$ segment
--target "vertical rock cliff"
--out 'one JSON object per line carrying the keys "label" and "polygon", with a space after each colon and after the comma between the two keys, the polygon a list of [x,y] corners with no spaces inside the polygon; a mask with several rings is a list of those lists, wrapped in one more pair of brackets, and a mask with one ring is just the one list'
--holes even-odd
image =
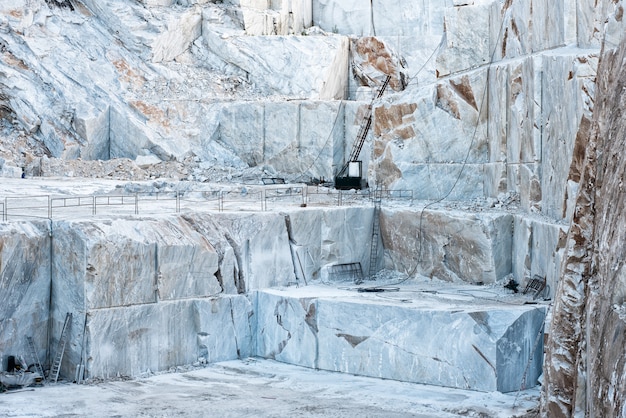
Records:
{"label": "vertical rock cliff", "polygon": [[583,119],[577,136],[569,180],[578,187],[573,217],[565,245],[566,253],[556,297],[551,333],[547,345],[543,413],[549,417],[578,416],[616,417],[626,415],[626,358],[623,353],[626,342],[626,276],[624,265],[626,254],[626,216],[624,196],[624,179],[626,175],[626,120],[623,111],[626,101],[626,70],[623,65],[626,55],[623,19],[624,8],[621,2],[613,2],[613,11],[606,22],[603,48],[596,79],[596,96],[593,121]]}

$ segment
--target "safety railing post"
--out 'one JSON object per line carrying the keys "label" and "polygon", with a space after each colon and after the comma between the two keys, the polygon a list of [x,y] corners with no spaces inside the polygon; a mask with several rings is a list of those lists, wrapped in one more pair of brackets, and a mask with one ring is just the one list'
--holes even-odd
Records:
{"label": "safety railing post", "polygon": [[47,195],[48,207],[48,219],[52,219],[52,201],[50,195]]}
{"label": "safety railing post", "polygon": [[223,212],[224,208],[224,206],[223,199],[224,201],[223,191],[220,190],[218,196],[218,208],[219,212]]}
{"label": "safety railing post", "polygon": [[266,195],[266,191],[264,187],[261,191],[261,211],[265,211],[267,207]]}
{"label": "safety railing post", "polygon": [[5,221],[9,220],[8,219],[8,200],[5,196],[4,204],[3,219]]}
{"label": "safety railing post", "polygon": [[176,213],[180,213],[180,195],[179,191],[176,191]]}
{"label": "safety railing post", "polygon": [[92,214],[95,215],[96,215],[96,197],[94,194],[92,197]]}
{"label": "safety railing post", "polygon": [[138,195],[139,194],[135,193],[135,215],[137,215],[139,214],[138,199]]}

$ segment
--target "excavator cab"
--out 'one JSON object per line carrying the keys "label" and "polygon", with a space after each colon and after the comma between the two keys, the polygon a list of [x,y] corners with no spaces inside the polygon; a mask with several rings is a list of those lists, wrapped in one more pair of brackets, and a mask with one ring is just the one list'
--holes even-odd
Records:
{"label": "excavator cab", "polygon": [[354,189],[359,190],[367,188],[367,184],[366,180],[362,177],[362,161],[350,161],[347,166],[345,170],[335,177],[335,188],[339,190],[347,190]]}

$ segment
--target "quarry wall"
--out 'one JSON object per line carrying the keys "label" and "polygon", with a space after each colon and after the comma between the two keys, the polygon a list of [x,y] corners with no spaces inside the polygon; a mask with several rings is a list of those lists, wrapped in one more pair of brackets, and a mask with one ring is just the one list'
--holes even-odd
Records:
{"label": "quarry wall", "polygon": [[[179,215],[120,217],[102,217],[34,222],[5,222],[2,237],[0,281],[3,291],[14,303],[3,306],[3,320],[0,329],[4,338],[0,353],[4,364],[8,355],[27,352],[26,337],[32,336],[40,350],[39,357],[49,364],[54,355],[67,312],[73,313],[69,339],[61,374],[71,379],[77,365],[84,365],[88,376],[106,378],[120,374],[133,376],[200,361],[210,362],[253,355],[272,356],[280,339],[262,336],[268,325],[258,326],[260,314],[272,316],[265,303],[259,304],[260,292],[266,289],[329,280],[327,266],[344,263],[369,264],[373,207],[359,207],[290,209],[282,212],[240,213],[189,212]],[[496,283],[512,273],[513,216],[503,213],[485,213],[480,216],[431,210],[425,214],[423,259],[418,258],[417,210],[397,208],[383,210],[381,221],[382,242],[385,247],[380,265],[413,274],[417,272],[459,283]],[[423,381],[424,377],[395,375],[389,365],[390,378]],[[290,350],[304,353],[292,343]],[[259,348],[259,338],[266,342]]]}
{"label": "quarry wall", "polygon": [[[1,288],[9,303],[3,304],[0,331],[3,337],[1,351],[3,365],[8,354],[27,353],[26,336],[32,336],[38,347],[56,347],[67,311],[73,313],[70,340],[62,373],[70,377],[81,360],[90,375],[101,377],[161,370],[178,365],[196,362],[202,356],[207,361],[248,356],[255,354],[250,318],[256,312],[245,294],[256,290],[296,283],[296,267],[292,258],[291,245],[306,248],[302,281],[319,278],[323,267],[329,264],[369,260],[368,246],[360,243],[370,242],[372,211],[368,208],[345,208],[327,211],[317,210],[289,215],[279,213],[219,214],[191,214],[171,217],[60,221],[33,223],[3,223]],[[41,348],[40,358],[45,359],[51,354]],[[205,357],[197,354],[208,347],[212,349]],[[221,329],[231,322],[234,328]],[[289,218],[291,238],[285,217]]]}
{"label": "quarry wall", "polygon": [[[26,336],[33,337],[40,357],[47,366],[56,355],[58,342],[67,313],[73,314],[60,375],[72,381],[82,364],[87,377],[106,379],[119,376],[138,376],[190,364],[199,364],[257,355],[303,366],[406,381],[480,390],[514,391],[519,385],[518,379],[528,364],[532,343],[545,315],[543,308],[520,305],[514,309],[499,304],[462,309],[431,302],[407,308],[388,302],[350,300],[350,292],[329,287],[326,293],[303,286],[300,295],[286,291],[300,284],[329,281],[327,267],[338,263],[369,262],[373,207],[360,207],[291,209],[283,212],[239,213],[188,212],[180,215],[99,217],[41,222],[5,222],[0,253],[5,262],[0,271],[0,288],[16,303],[3,305],[1,314],[12,320],[0,323],[3,339],[0,354],[4,366],[8,355],[27,354]],[[414,262],[441,266],[440,276],[457,283],[481,281],[492,283],[511,273],[512,215],[484,214],[478,220],[459,212],[454,219],[448,212],[428,211],[425,258]],[[413,237],[405,220],[415,219],[415,210],[396,208],[383,214],[381,229],[384,243]],[[410,262],[412,246],[389,247],[384,253],[398,263]],[[541,352],[537,352],[528,379],[534,382],[541,372]],[[440,260],[437,252],[449,245],[459,246]],[[454,234],[448,229],[467,230],[467,235]],[[451,234],[457,242],[448,244]],[[416,338],[423,343],[414,348]]]}

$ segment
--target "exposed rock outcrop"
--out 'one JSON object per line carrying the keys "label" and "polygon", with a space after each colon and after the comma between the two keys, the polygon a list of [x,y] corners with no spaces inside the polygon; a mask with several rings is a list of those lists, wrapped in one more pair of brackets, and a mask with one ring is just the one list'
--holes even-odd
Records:
{"label": "exposed rock outcrop", "polygon": [[[598,70],[593,122],[583,119],[579,131],[568,181],[578,186],[573,217],[567,238],[561,276],[557,292],[550,337],[547,345],[546,372],[543,410],[549,417],[590,416],[624,416],[626,409],[625,387],[626,371],[624,348],[626,341],[626,320],[624,302],[626,284],[622,262],[626,256],[624,238],[626,219],[623,195],[623,180],[626,175],[626,165],[621,157],[626,151],[626,125],[622,110],[625,104],[624,88],[626,77],[623,61],[626,56],[626,42],[624,37],[623,6],[622,2],[614,2],[605,30],[605,40]],[[603,2],[601,9],[606,10],[609,2]]]}

